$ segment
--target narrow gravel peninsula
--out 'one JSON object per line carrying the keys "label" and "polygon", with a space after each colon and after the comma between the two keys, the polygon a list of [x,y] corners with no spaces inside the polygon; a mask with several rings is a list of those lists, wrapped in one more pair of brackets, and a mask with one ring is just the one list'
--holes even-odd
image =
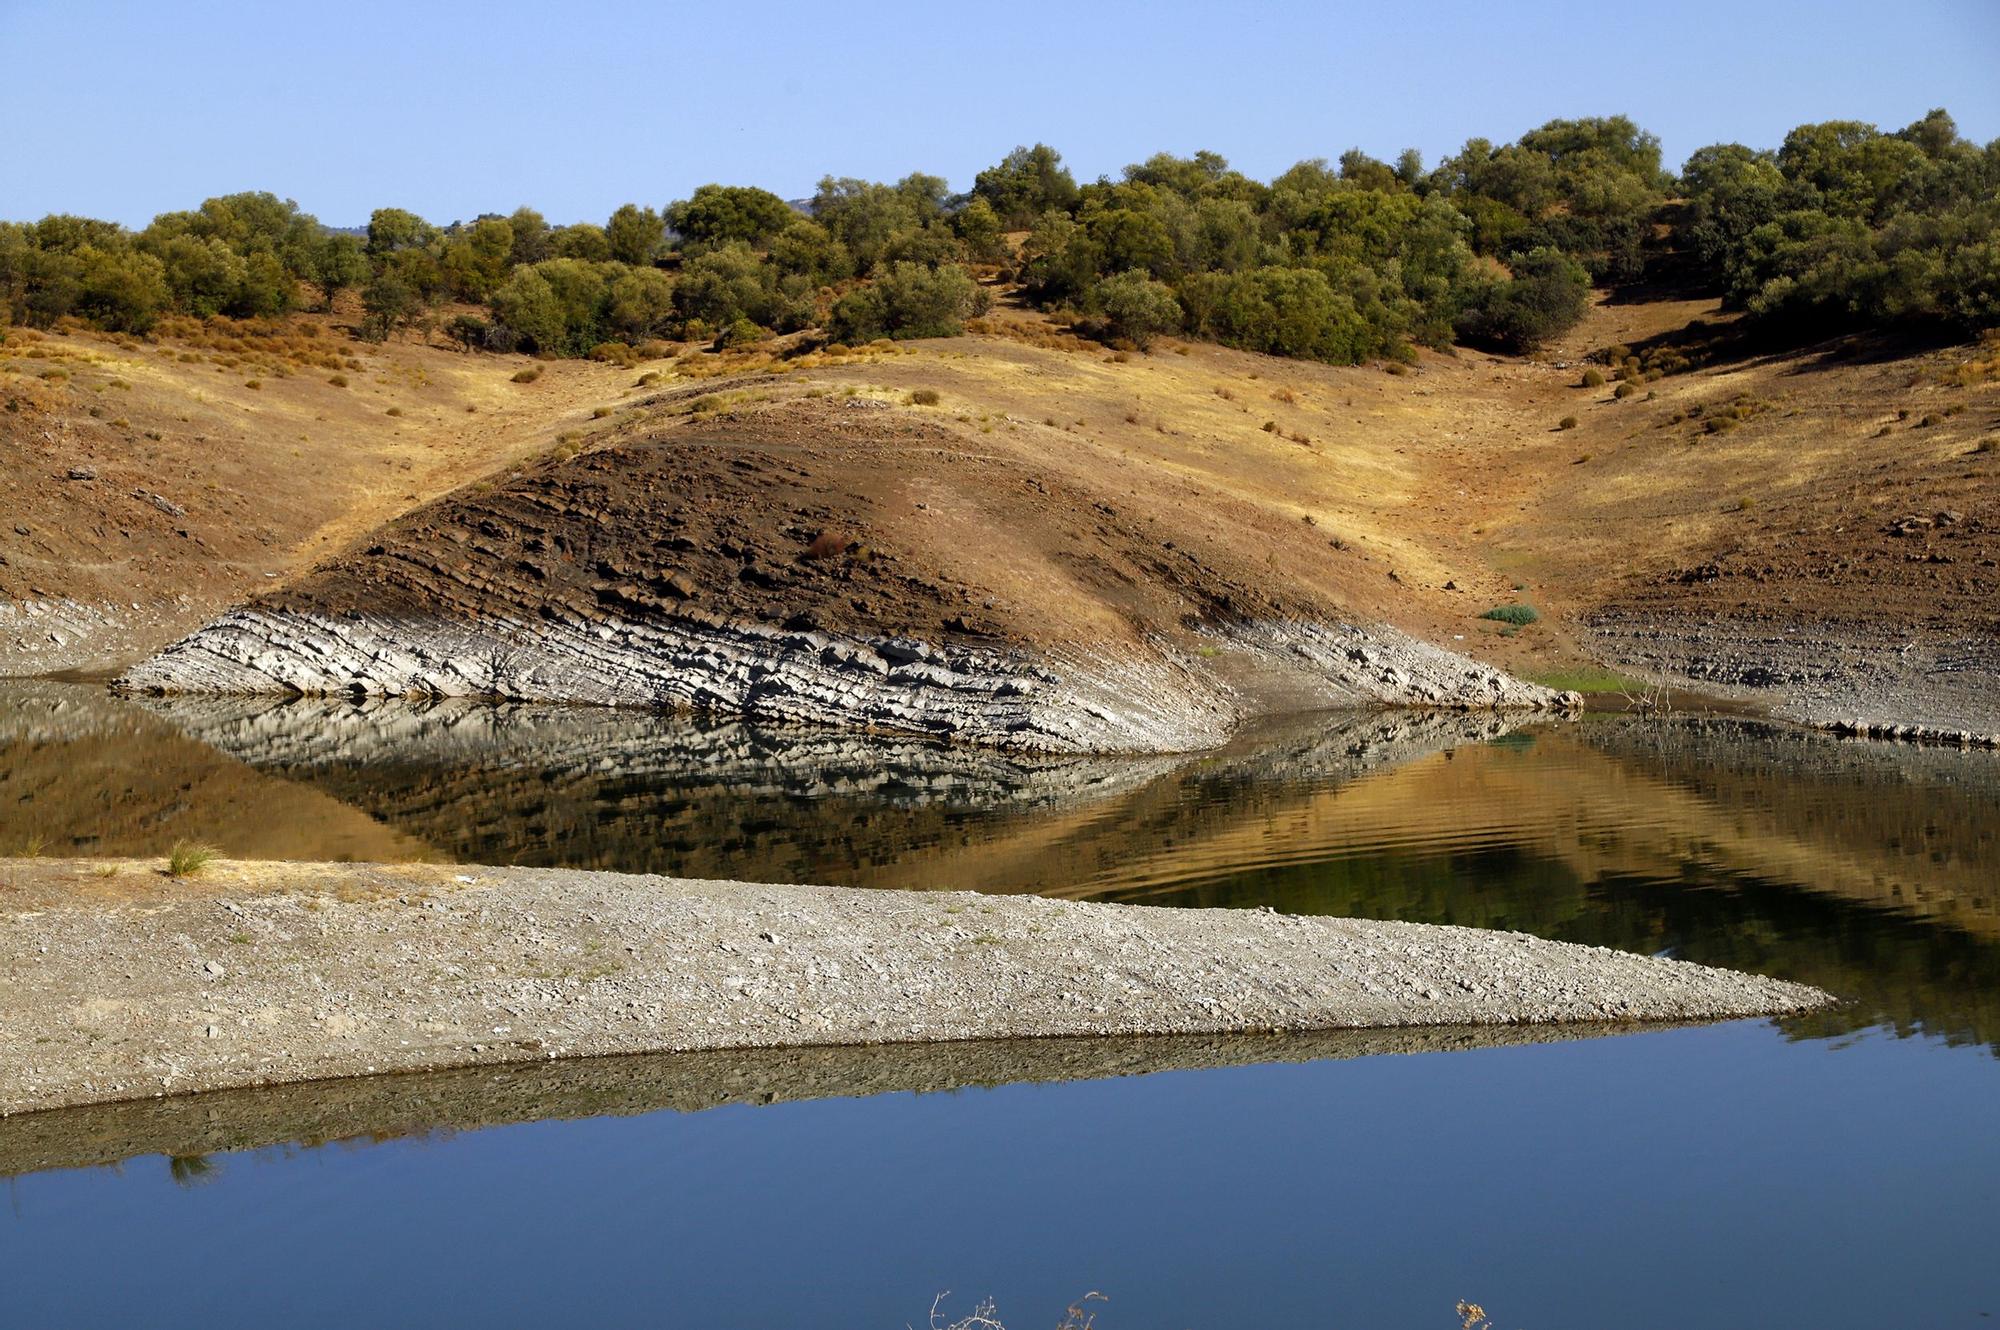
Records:
{"label": "narrow gravel peninsula", "polygon": [[0,1115],[86,1104],[379,1073],[612,1054],[1051,1037],[1696,1020],[1801,1013],[1834,1001],[1826,992],[1790,982],[1512,934],[1454,927],[987,896],[704,881],[571,870],[332,864],[219,863],[195,879],[169,880],[150,862],[28,860],[0,863]]}

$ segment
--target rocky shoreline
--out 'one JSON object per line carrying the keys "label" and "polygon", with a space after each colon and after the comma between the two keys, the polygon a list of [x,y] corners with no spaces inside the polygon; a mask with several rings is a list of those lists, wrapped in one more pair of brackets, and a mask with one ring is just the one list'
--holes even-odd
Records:
{"label": "rocky shoreline", "polygon": [[1280,694],[1288,707],[1372,706],[1458,710],[1563,710],[1580,699],[1525,682],[1392,629],[1312,622],[1264,622],[1231,627],[1194,653],[1159,643],[1136,649],[1055,647],[1039,653],[783,628],[689,612],[671,616],[454,620],[244,608],[230,612],[124,673],[118,686],[145,693],[391,697],[462,697],[660,708],[773,722],[913,733],[1036,753],[1182,752],[1213,748]]}
{"label": "rocky shoreline", "polygon": [[5,863],[0,894],[0,1115],[104,1102],[383,1073],[614,1054],[1054,1037],[1684,1021],[1811,1012],[1834,999],[1804,985],[1674,961],[1470,928],[1007,897],[700,881],[572,870],[254,863],[216,865],[193,881],[167,879],[144,863],[18,860]]}
{"label": "rocky shoreline", "polygon": [[1976,637],[1917,629],[1904,631],[1844,623],[1751,621],[1647,613],[1595,615],[1589,622],[1602,656],[1618,668],[1672,688],[1685,686],[1704,695],[1761,706],[1778,718],[1843,736],[1991,749],[2000,748],[2000,636]]}

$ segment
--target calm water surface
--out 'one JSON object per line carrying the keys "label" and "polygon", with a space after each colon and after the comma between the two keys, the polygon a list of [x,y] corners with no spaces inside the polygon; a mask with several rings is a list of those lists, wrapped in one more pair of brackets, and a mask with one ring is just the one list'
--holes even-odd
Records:
{"label": "calm water surface", "polygon": [[1028,762],[925,745],[550,708],[112,701],[84,688],[0,686],[0,851],[146,856],[193,836],[245,857],[450,858],[910,888],[957,887],[1476,924],[1748,968],[1826,985],[1852,1000],[1830,1016],[1492,1047],[1297,1043],[860,1054],[760,1064],[683,1060],[359,1085],[306,1098],[256,1096],[0,1122],[0,1326],[921,1325],[938,1291],[956,1314],[991,1293],[1009,1327],[1051,1325],[1079,1293],[1105,1291],[1099,1330],[1173,1326],[1453,1327],[1452,1301],[1471,1297],[1512,1327],[1983,1326],[2000,1308],[2000,757],[1843,743],[1737,721],[1596,719],[1515,729],[1473,718],[1375,716],[1290,723],[1198,760]]}

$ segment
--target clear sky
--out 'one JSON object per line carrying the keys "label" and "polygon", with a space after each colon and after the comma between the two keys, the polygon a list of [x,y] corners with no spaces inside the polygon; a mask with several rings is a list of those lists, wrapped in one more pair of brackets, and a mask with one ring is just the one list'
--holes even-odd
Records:
{"label": "clear sky", "polygon": [[1625,5],[1577,3],[1088,3],[789,3],[451,3],[0,0],[0,52],[8,114],[0,138],[0,218],[72,211],[136,224],[220,192],[268,188],[333,224],[360,224],[374,206],[406,206],[440,223],[531,203],[555,221],[599,219],[624,200],[660,205],[712,180],[759,185],[798,198],[826,173],[890,180],[917,169],[946,176],[957,189],[1019,142],[1049,141],[1086,180],[1161,150],[1213,149],[1262,179],[1301,159],[1360,147],[1383,158],[1415,145],[1432,161],[1474,135],[1504,141],[1552,117],[1625,112],[1662,138],[1669,164],[1716,140],[1774,146],[1796,122],[1847,117],[1897,128],[1941,104],[1974,140],[2000,138],[2000,0],[1713,0]]}

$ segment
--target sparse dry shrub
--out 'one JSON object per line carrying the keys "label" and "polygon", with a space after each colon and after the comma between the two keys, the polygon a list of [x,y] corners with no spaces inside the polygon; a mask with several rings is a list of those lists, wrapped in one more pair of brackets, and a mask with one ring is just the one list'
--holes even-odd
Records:
{"label": "sparse dry shrub", "polygon": [[1557,427],[1560,430],[1570,430],[1576,428],[1579,423],[1578,418],[1572,414],[1561,418]]}
{"label": "sparse dry shrub", "polygon": [[345,375],[337,373],[330,377],[327,381],[330,385],[339,388],[345,388],[349,386],[349,382]]}
{"label": "sparse dry shrub", "polygon": [[830,559],[845,553],[849,543],[843,535],[830,530],[824,530],[815,535],[808,545],[803,557],[816,561]]}
{"label": "sparse dry shrub", "polygon": [[1585,371],[1582,377],[1581,386],[1585,388],[1595,388],[1600,387],[1605,383],[1605,378],[1602,372],[1594,367]]}
{"label": "sparse dry shrub", "polygon": [[537,381],[543,373],[541,366],[530,366],[517,371],[511,378],[511,382],[518,384],[528,384]]}
{"label": "sparse dry shrub", "polygon": [[909,393],[907,400],[909,404],[921,406],[937,406],[942,398],[937,390],[929,388],[920,388]]}
{"label": "sparse dry shrub", "polygon": [[201,874],[219,855],[219,851],[210,846],[187,840],[175,842],[169,852],[167,870],[170,876],[177,878],[188,878]]}

